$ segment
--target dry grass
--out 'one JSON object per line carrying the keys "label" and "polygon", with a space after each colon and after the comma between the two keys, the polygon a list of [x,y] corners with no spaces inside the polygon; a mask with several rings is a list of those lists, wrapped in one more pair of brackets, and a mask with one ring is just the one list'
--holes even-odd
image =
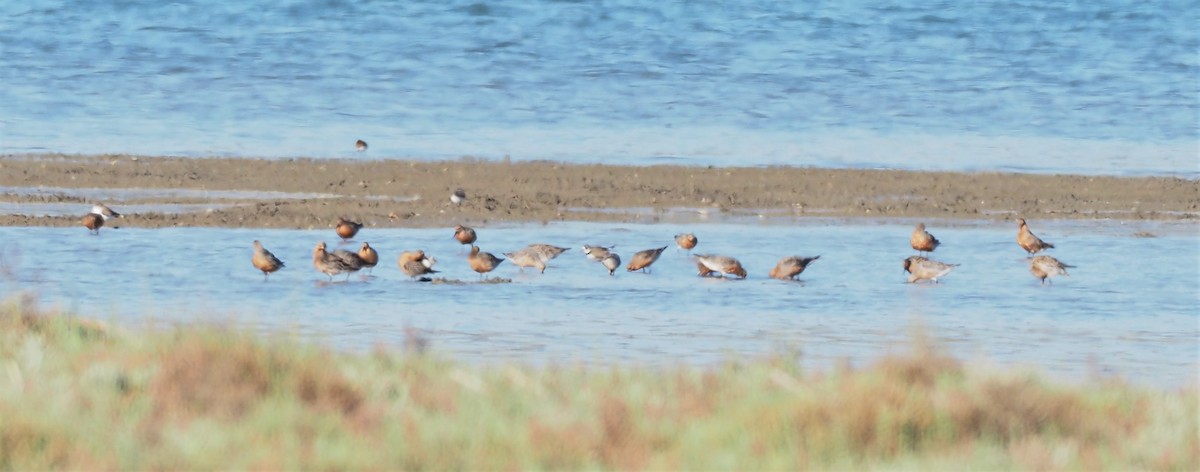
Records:
{"label": "dry grass", "polygon": [[0,469],[680,469],[922,468],[1117,469],[1195,470],[1200,458],[1197,391],[1159,392],[1111,382],[1084,386],[1051,385],[1030,374],[976,372],[916,337],[912,353],[885,357],[866,367],[817,374],[804,372],[792,361],[769,359],[730,362],[714,368],[698,368],[470,366],[425,353],[426,341],[414,332],[405,350],[349,354],[283,338],[263,338],[235,330],[199,327],[130,332],[37,309],[31,298],[16,298],[0,309]]}

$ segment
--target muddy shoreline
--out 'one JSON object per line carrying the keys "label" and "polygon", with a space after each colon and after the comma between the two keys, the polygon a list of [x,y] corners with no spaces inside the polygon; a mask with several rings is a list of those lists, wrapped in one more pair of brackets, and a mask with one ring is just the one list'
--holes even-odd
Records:
{"label": "muddy shoreline", "polygon": [[[141,208],[120,221],[121,226],[153,228],[179,226],[289,228],[303,229],[329,227],[341,215],[375,227],[419,227],[507,222],[592,221],[653,222],[671,212],[693,212],[698,215],[751,215],[762,218],[780,217],[1010,219],[1018,215],[1038,219],[1101,219],[1200,220],[1200,181],[1169,177],[1124,177],[772,167],[764,168],[706,168],[702,167],[578,165],[549,162],[511,162],[465,159],[446,161],[199,158],[124,156],[8,155],[0,158],[0,203],[12,205],[78,205],[77,213],[58,215],[0,214],[0,226],[75,226],[99,193],[113,209]],[[469,195],[465,204],[453,205],[447,197],[460,186]],[[187,211],[155,211],[165,205],[188,207]]]}

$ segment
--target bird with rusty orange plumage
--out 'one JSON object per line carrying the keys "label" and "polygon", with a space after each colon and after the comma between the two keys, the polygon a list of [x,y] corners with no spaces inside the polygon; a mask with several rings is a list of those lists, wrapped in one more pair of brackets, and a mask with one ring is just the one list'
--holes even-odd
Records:
{"label": "bird with rusty orange plumage", "polygon": [[269,274],[279,270],[286,265],[270,251],[264,248],[259,240],[253,240],[254,252],[252,258],[252,265],[257,269],[264,273],[264,280],[266,280]]}
{"label": "bird with rusty orange plumage", "polygon": [[1019,217],[1017,220],[1019,227],[1017,238],[1018,244],[1031,256],[1046,249],[1054,248],[1055,246],[1042,240],[1038,237],[1029,229],[1025,219]]}
{"label": "bird with rusty orange plumage", "polygon": [[356,235],[362,227],[363,225],[360,223],[345,219],[344,217],[338,217],[335,229],[336,233],[344,242],[348,241]]}
{"label": "bird with rusty orange plumage", "polygon": [[689,252],[698,244],[698,240],[694,234],[690,233],[681,233],[674,236],[678,247]]}
{"label": "bird with rusty orange plumage", "polygon": [[488,252],[481,252],[479,247],[472,245],[470,253],[468,257],[468,262],[471,268],[482,276],[487,273],[492,271],[501,263],[506,259],[499,258]]}
{"label": "bird with rusty orange plumage", "polygon": [[453,238],[463,245],[472,245],[477,240],[477,236],[476,232],[473,228],[457,225],[454,233]]}
{"label": "bird with rusty orange plumage", "polygon": [[723,275],[732,275],[742,279],[746,278],[747,272],[739,261],[732,257],[720,255],[711,255],[700,254],[692,256],[698,261],[698,266],[708,270],[705,274],[701,268],[701,275],[705,276],[717,273]]}
{"label": "bird with rusty orange plumage", "polygon": [[362,261],[362,267],[369,270],[367,271],[369,272],[373,271],[373,267],[377,265],[379,258],[377,251],[366,242],[364,241],[357,254]]}
{"label": "bird with rusty orange plumage", "polygon": [[82,222],[92,235],[98,235],[100,230],[109,218],[119,218],[124,217],[110,208],[103,204],[95,204],[89,213],[82,218]]}
{"label": "bird with rusty orange plumage", "polygon": [[939,240],[927,231],[924,223],[919,223],[913,231],[910,237],[910,244],[913,249],[921,253],[929,253],[935,250],[941,244]]}
{"label": "bird with rusty orange plumage", "polygon": [[640,270],[644,272],[648,272],[650,267],[661,255],[668,246],[664,246],[659,248],[640,251],[634,254],[631,258],[629,265],[626,267],[627,271],[632,272]]}
{"label": "bird with rusty orange plumage", "polygon": [[822,256],[807,257],[793,256],[785,257],[779,261],[775,267],[769,273],[769,277],[782,280],[793,280],[806,269],[808,265]]}
{"label": "bird with rusty orange plumage", "polygon": [[414,279],[421,276],[439,272],[431,268],[437,260],[427,256],[423,250],[417,250],[415,251],[404,251],[398,259],[398,266],[405,274]]}

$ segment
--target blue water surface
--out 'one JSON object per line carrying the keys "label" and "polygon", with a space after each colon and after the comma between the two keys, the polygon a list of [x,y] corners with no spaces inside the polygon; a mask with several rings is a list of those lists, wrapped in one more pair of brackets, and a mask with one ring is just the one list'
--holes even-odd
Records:
{"label": "blue water surface", "polygon": [[[773,1],[489,1],[183,0],[179,1],[35,0],[0,2],[0,153],[130,153],[192,156],[410,158],[482,157],[624,164],[775,165],[1200,176],[1200,4],[1194,0],[1002,1],[777,2]],[[372,145],[364,155],[352,150],[360,137]]]}

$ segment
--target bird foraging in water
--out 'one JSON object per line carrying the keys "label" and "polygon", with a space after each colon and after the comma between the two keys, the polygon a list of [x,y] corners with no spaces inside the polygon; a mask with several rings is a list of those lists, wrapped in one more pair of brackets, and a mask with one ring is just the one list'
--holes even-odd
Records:
{"label": "bird foraging in water", "polygon": [[363,242],[361,247],[357,254],[361,261],[363,268],[369,269],[369,272],[373,271],[373,267],[377,265],[378,261],[378,254],[376,250],[370,246],[367,242]]}
{"label": "bird foraging in water", "polygon": [[919,252],[928,253],[933,251],[941,244],[940,241],[927,231],[924,223],[919,223],[915,228],[910,237],[910,244],[913,249]]}
{"label": "bird foraging in water", "polygon": [[368,148],[368,144],[363,140],[360,139],[356,141],[355,145],[356,151],[361,152],[365,152]]}
{"label": "bird foraging in water", "polygon": [[1043,250],[1056,247],[1055,246],[1042,240],[1032,233],[1029,229],[1026,222],[1023,218],[1018,218],[1019,229],[1017,237],[1018,244],[1031,256]]}
{"label": "bird foraging in water", "polygon": [[1060,275],[1069,276],[1066,269],[1076,267],[1064,263],[1051,256],[1042,255],[1033,257],[1030,262],[1030,271],[1035,277],[1039,278],[1042,284],[1051,283],[1050,278]]}
{"label": "bird foraging in water", "polygon": [[253,240],[254,251],[252,261],[253,266],[264,273],[264,280],[266,280],[270,273],[277,271],[286,265],[268,250],[264,248],[259,240]]}
{"label": "bird foraging in water", "polygon": [[346,272],[348,281],[350,273],[360,270],[362,266],[362,261],[357,254],[343,250],[338,250],[331,252],[327,252],[326,248],[326,244],[322,241],[315,247],[313,255],[313,265],[319,271],[326,274],[332,282],[332,276]]}
{"label": "bird foraging in water", "polygon": [[343,239],[343,241],[347,241],[356,235],[363,225],[360,223],[348,220],[340,216],[337,220],[335,231],[336,230],[337,235]]}
{"label": "bird foraging in water", "polygon": [[630,272],[639,271],[648,272],[650,266],[659,258],[667,246],[664,246],[656,249],[649,249],[637,252],[632,256],[629,264],[626,269]]}
{"label": "bird foraging in water", "polygon": [[462,245],[471,245],[478,239],[474,229],[460,225],[456,225],[453,237],[455,239]]}
{"label": "bird foraging in water", "polygon": [[820,255],[812,257],[805,257],[795,256],[785,257],[779,261],[775,267],[769,273],[769,277],[782,280],[795,280],[795,277],[800,274],[814,261],[820,258]]}
{"label": "bird foraging in water", "polygon": [[449,198],[451,203],[455,205],[459,205],[460,204],[467,199],[467,196],[464,189],[460,188],[456,188],[451,194]]}
{"label": "bird foraging in water", "polygon": [[499,258],[488,252],[480,252],[480,247],[472,245],[471,251],[468,257],[468,261],[471,268],[482,276],[487,273],[495,269],[505,259]]}
{"label": "bird foraging in water", "polygon": [[694,234],[690,233],[675,234],[675,240],[678,247],[689,252],[698,244],[698,240]]}
{"label": "bird foraging in water", "polygon": [[621,261],[619,255],[610,251],[601,261],[602,265],[609,270],[610,277],[615,275],[615,270],[620,267]]}
{"label": "bird foraging in water", "polygon": [[[719,255],[693,255],[698,263],[698,268],[702,268],[701,275],[706,276],[716,272],[723,275],[730,274],[734,275],[742,279],[746,278],[747,273],[740,262],[736,259],[731,257]],[[707,273],[703,273],[703,269],[708,269]]]}
{"label": "bird foraging in water", "polygon": [[90,213],[84,216],[82,220],[83,225],[89,230],[91,234],[98,235],[100,228],[104,226],[106,221],[110,218],[119,218],[124,217],[103,204],[95,204],[92,208]]}
{"label": "bird foraging in water", "polygon": [[549,261],[557,257],[569,249],[546,244],[538,243],[534,243],[520,250],[507,253],[504,254],[512,263],[520,268],[529,267],[537,268],[543,274]]}
{"label": "bird foraging in water", "polygon": [[904,270],[910,274],[907,280],[908,283],[914,283],[923,280],[930,280],[934,283],[938,283],[938,279],[948,274],[952,269],[960,264],[948,264],[932,260],[919,256],[910,256],[904,260],[903,265]]}

